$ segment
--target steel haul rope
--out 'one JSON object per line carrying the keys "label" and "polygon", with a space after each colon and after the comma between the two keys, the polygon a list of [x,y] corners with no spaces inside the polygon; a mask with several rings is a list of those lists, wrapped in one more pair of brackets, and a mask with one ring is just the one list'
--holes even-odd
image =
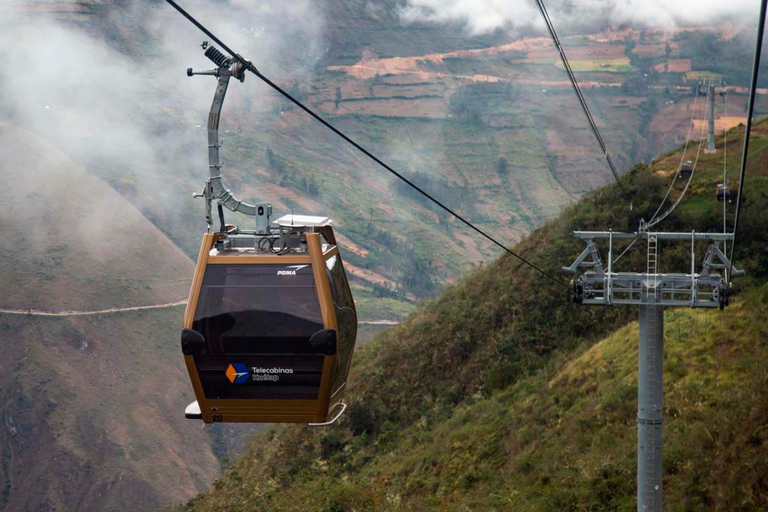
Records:
{"label": "steel haul rope", "polygon": [[762,0],[759,18],[755,52],[751,80],[743,149],[740,168],[740,174],[738,187],[736,208],[733,229],[733,243],[731,244],[730,263],[728,274],[732,274],[733,268],[733,262],[738,223],[741,205],[746,167],[754,108],[755,97],[760,64],[766,14],[766,8],[768,0]]}

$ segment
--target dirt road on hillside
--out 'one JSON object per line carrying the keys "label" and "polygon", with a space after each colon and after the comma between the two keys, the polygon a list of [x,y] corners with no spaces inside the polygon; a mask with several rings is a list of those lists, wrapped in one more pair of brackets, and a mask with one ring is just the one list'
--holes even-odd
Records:
{"label": "dirt road on hillside", "polygon": [[107,314],[123,312],[136,311],[166,308],[186,305],[187,300],[178,301],[169,303],[141,306],[137,306],[121,308],[112,308],[100,310],[88,311],[69,311],[53,312],[30,309],[0,309],[0,314],[21,315],[56,317],[87,316],[92,315]]}
{"label": "dirt road on hillside", "polygon": [[[181,306],[187,304],[187,300],[181,300],[175,302],[143,306],[137,306],[121,308],[112,308],[100,310],[88,311],[68,311],[54,312],[31,309],[0,309],[0,314],[40,316],[49,317],[61,317],[84,316],[107,314],[165,308]],[[368,321],[359,321],[358,324],[371,325],[396,325],[400,323],[399,321],[389,320],[372,320]]]}

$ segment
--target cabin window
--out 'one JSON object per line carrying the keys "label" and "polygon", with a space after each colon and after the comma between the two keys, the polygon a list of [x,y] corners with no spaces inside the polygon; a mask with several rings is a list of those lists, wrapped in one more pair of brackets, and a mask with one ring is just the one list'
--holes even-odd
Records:
{"label": "cabin window", "polygon": [[328,269],[330,285],[338,327],[337,338],[337,363],[332,386],[333,391],[339,388],[346,380],[353,353],[357,330],[357,319],[353,301],[341,260],[338,255],[334,255],[325,262]]}
{"label": "cabin window", "polygon": [[207,265],[194,320],[193,328],[202,334],[206,340],[206,355],[301,353],[314,353],[308,342],[312,334],[324,328],[319,302],[317,298],[311,265]]}

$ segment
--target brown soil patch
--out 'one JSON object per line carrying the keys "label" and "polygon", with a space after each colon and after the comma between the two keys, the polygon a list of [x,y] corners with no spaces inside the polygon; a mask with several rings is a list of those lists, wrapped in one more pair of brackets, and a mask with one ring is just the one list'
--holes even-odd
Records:
{"label": "brown soil patch", "polygon": [[395,282],[373,271],[359,267],[347,261],[343,264],[350,275],[356,278],[372,283],[383,285],[387,285],[394,289],[396,285]]}
{"label": "brown soil patch", "polygon": [[[632,53],[641,57],[655,57],[665,55],[666,51],[666,44],[657,44],[647,45],[639,44],[633,48]],[[673,51],[680,46],[676,43],[669,43]]]}
{"label": "brown soil patch", "polygon": [[348,102],[341,101],[337,109],[334,103],[330,101],[321,103],[318,107],[321,111],[338,115],[351,114],[369,115],[387,117],[408,117],[442,119],[448,115],[448,107],[442,98],[421,98],[417,101],[406,99],[396,99],[390,98],[381,100],[367,100]]}
{"label": "brown soil patch", "polygon": [[[625,59],[624,50],[623,45],[611,44],[603,44],[601,45],[593,45],[565,47],[565,51],[570,61],[585,60],[612,60]],[[552,46],[531,49],[527,53],[526,62],[545,63],[550,63],[555,64],[560,62],[558,54]]]}
{"label": "brown soil patch", "polygon": [[[719,117],[715,119],[715,135],[721,135],[724,130],[732,128],[746,122],[746,114],[741,115],[724,117]],[[706,130],[707,121],[703,119],[694,120],[693,132],[698,134],[701,129]]]}
{"label": "brown soil patch", "polygon": [[483,261],[487,259],[487,255],[484,251],[487,247],[482,248],[478,246],[478,242],[482,243],[480,239],[468,233],[464,227],[455,227],[453,230],[453,236],[459,240],[464,244],[463,248],[466,252],[469,259],[473,261]]}
{"label": "brown soil patch", "polygon": [[238,189],[242,191],[240,195],[244,197],[249,196],[259,197],[280,198],[275,202],[273,198],[273,208],[277,211],[286,211],[292,209],[282,200],[287,199],[300,206],[303,214],[314,215],[322,214],[328,210],[322,203],[315,201],[300,194],[291,188],[283,187],[269,183],[261,183],[257,186],[238,185]]}
{"label": "brown soil patch", "polygon": [[346,252],[350,252],[355,254],[361,257],[366,257],[370,251],[360,247],[351,240],[341,233],[335,232],[335,235],[340,247]]}
{"label": "brown soil patch", "polygon": [[[329,66],[329,70],[345,72],[349,75],[361,79],[373,78],[377,75],[413,74],[426,82],[433,73],[424,71],[420,65],[425,62],[440,63],[446,58],[472,58],[478,56],[496,55],[507,52],[526,52],[534,48],[551,47],[551,41],[547,38],[540,37],[519,40],[503,45],[486,48],[429,54],[410,57],[395,57],[383,59],[373,58],[362,59],[358,62],[350,66]],[[465,76],[449,75],[453,77],[470,78]],[[487,77],[488,80],[497,77]],[[481,77],[486,75],[475,75]]]}
{"label": "brown soil patch", "polygon": [[686,73],[692,70],[690,59],[672,59],[664,63],[654,66],[654,70],[660,73]]}

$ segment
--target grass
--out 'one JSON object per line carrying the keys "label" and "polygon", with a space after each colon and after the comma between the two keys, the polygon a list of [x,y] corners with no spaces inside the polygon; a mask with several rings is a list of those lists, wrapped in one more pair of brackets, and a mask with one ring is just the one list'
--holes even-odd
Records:
{"label": "grass", "polygon": [[[290,455],[282,450],[294,444],[294,435],[309,440],[299,429],[274,431],[265,447],[257,444],[217,483],[216,490],[187,505],[188,510],[232,509],[319,510],[337,503],[340,510],[490,510],[549,511],[578,510],[634,510],[637,325],[634,321],[591,347],[578,347],[571,358],[558,357],[543,368],[490,398],[475,396],[454,407],[436,405],[420,421],[400,429],[384,422],[374,444],[353,439],[323,454],[323,446],[333,446],[334,431],[314,436],[317,448],[307,454],[305,470],[276,469],[276,473],[263,473],[272,460]],[[675,510],[756,510],[768,504],[768,497],[762,491],[768,472],[768,408],[763,400],[756,402],[768,376],[768,331],[749,320],[768,313],[768,286],[752,292],[725,313],[678,310],[666,312],[665,369],[665,442],[664,487],[666,507]]]}
{"label": "grass", "polygon": [[[584,73],[591,72],[629,73],[633,71],[629,58],[625,57],[624,58],[601,60],[568,60],[574,72],[580,72]],[[558,60],[555,64],[558,68],[563,68],[562,62]]]}
{"label": "grass", "polygon": [[686,80],[691,80],[712,79],[717,80],[721,79],[723,75],[721,74],[709,71],[690,71],[685,73]]}

